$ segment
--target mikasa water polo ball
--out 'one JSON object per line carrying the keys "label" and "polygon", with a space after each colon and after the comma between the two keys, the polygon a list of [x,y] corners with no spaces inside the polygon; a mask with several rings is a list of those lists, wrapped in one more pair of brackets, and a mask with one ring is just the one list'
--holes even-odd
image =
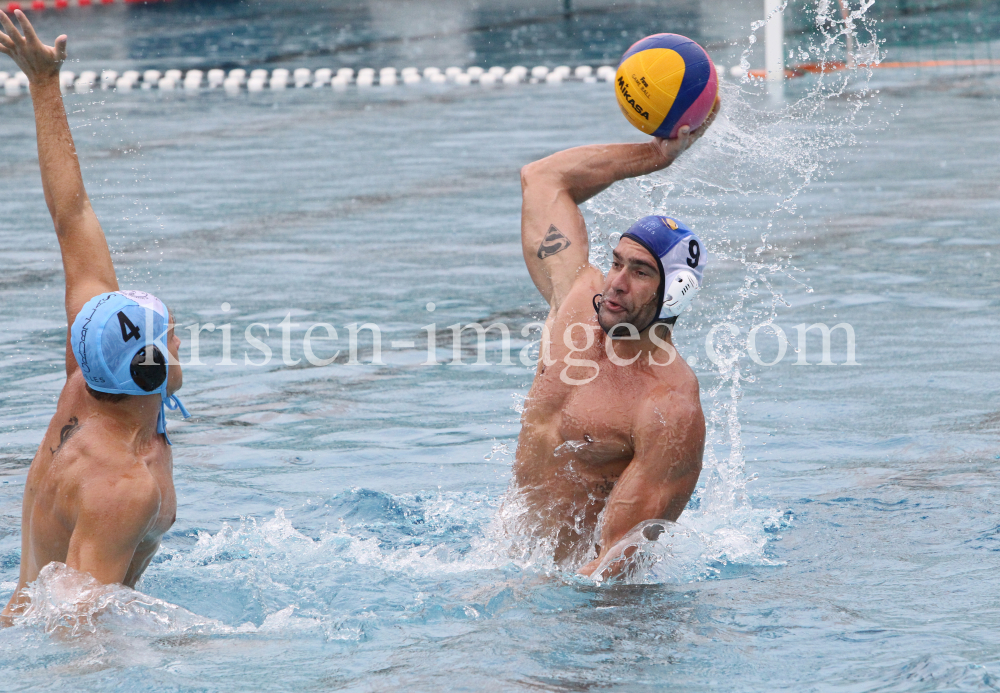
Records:
{"label": "mikasa water polo ball", "polygon": [[662,33],[644,38],[632,45],[623,56],[617,70],[615,82],[618,104],[629,122],[644,133],[663,138],[675,138],[680,128],[686,125],[693,130],[703,123],[711,111],[718,94],[718,82],[715,66],[704,49],[691,39],[676,34]]}

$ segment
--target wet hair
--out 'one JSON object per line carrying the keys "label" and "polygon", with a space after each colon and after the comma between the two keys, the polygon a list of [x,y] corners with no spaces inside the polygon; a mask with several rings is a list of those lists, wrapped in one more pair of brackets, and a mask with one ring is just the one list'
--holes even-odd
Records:
{"label": "wet hair", "polygon": [[88,384],[86,387],[87,392],[98,401],[112,403],[119,403],[131,396],[126,393],[105,393],[92,389]]}

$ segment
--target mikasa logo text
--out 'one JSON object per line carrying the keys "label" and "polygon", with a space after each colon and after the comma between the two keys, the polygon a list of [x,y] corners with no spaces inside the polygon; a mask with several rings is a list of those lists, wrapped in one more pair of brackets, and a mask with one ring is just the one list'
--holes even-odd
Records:
{"label": "mikasa logo text", "polygon": [[618,79],[618,86],[625,100],[639,115],[649,121],[649,115],[648,111],[644,111],[642,107],[636,103],[629,93],[625,80],[619,76]]}

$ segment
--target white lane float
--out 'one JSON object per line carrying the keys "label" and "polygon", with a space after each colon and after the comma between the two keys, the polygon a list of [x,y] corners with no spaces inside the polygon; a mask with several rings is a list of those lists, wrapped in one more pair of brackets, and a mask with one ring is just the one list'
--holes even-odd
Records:
{"label": "white lane float", "polygon": [[12,77],[8,77],[4,82],[4,91],[7,96],[16,96],[21,94],[21,86],[18,80]]}
{"label": "white lane float", "polygon": [[290,72],[286,69],[282,68],[276,68],[271,73],[269,83],[269,87],[273,90],[281,90],[286,88],[288,84]]}
{"label": "white lane float", "polygon": [[312,86],[315,88],[322,88],[331,82],[333,75],[332,69],[328,68],[319,68],[313,74],[313,81]]}
{"label": "white lane float", "polygon": [[97,79],[97,74],[92,71],[83,71],[74,83],[74,88],[76,92],[81,93],[89,92],[93,87]]}
{"label": "white lane float", "polygon": [[200,89],[204,76],[204,72],[196,69],[189,70],[184,76],[183,87],[187,90],[196,90]]}
{"label": "white lane float", "polygon": [[146,70],[143,74],[141,87],[144,89],[149,89],[156,85],[163,74],[157,70]]}
{"label": "white lane float", "polygon": [[404,84],[409,85],[419,84],[422,81],[420,71],[415,67],[405,67],[401,72],[401,77]]}
{"label": "white lane float", "polygon": [[397,73],[395,67],[388,67],[380,69],[379,73],[379,86],[394,86],[397,82]]}
{"label": "white lane float", "polygon": [[[165,71],[147,70],[141,73],[132,70],[119,74],[115,70],[85,71],[78,76],[70,71],[60,72],[60,83],[63,90],[74,89],[85,92],[95,88],[128,90],[138,85],[145,89],[156,87],[167,90],[182,87],[186,90],[223,87],[228,91],[238,91],[245,86],[250,92],[266,89],[282,90],[289,86],[321,88],[328,85],[341,90],[353,82],[362,87],[377,85],[386,87],[401,83],[409,85],[427,82],[438,84],[450,81],[461,87],[476,83],[486,86],[499,84],[514,85],[523,82],[557,84],[571,80],[589,82],[614,80],[615,68],[607,65],[596,67],[581,65],[574,68],[564,64],[553,68],[541,65],[530,68],[518,64],[508,69],[501,66],[484,67],[472,66],[464,69],[453,65],[444,70],[431,66],[421,69],[411,66],[398,70],[392,66],[380,69],[362,68],[355,73],[354,68],[321,68],[314,71],[308,68],[297,68],[293,71],[283,68],[252,70],[248,75],[246,70],[238,68],[228,71],[215,69],[204,72],[195,68],[184,72],[174,69]],[[0,71],[0,87],[6,91],[7,82],[13,80],[20,90],[27,86],[27,78],[22,71],[13,75]],[[728,71],[735,76],[740,68],[736,66]],[[727,70],[720,67],[716,70],[721,74]]]}

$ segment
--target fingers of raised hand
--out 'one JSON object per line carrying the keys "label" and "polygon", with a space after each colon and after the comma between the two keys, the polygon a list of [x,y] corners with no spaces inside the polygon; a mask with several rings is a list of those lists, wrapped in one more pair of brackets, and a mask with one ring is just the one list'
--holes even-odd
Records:
{"label": "fingers of raised hand", "polygon": [[0,11],[0,25],[9,40],[11,40],[15,46],[22,44],[24,40],[20,33],[9,18],[4,12]]}
{"label": "fingers of raised hand", "polygon": [[56,56],[56,60],[61,63],[64,62],[67,56],[67,35],[61,35],[56,40],[54,45]]}
{"label": "fingers of raised hand", "polygon": [[30,22],[25,14],[20,10],[15,10],[15,15],[17,18],[26,39],[33,41],[39,41],[39,40]]}

